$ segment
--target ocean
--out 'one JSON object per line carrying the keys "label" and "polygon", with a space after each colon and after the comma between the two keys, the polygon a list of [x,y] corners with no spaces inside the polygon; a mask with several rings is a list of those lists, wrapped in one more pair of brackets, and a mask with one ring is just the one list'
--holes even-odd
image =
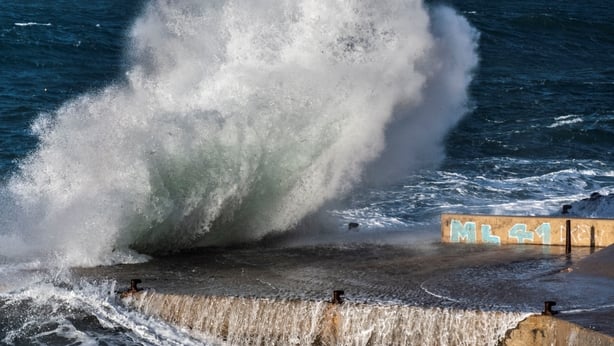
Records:
{"label": "ocean", "polygon": [[[598,192],[604,196],[614,192],[614,8],[603,1],[422,1],[422,0],[344,1],[2,1],[0,4],[0,344],[215,344],[221,341],[200,336],[123,306],[111,293],[126,283],[115,281],[143,270],[145,276],[190,276],[194,268],[181,264],[196,257],[196,262],[225,278],[206,293],[275,297],[280,291],[240,283],[244,268],[227,269],[217,259],[281,269],[261,274],[278,287],[288,285],[281,297],[319,299],[315,282],[325,286],[328,255],[337,261],[360,261],[365,252],[376,258],[405,252],[417,257],[400,263],[396,258],[379,265],[423,264],[432,253],[463,257],[459,249],[437,245],[440,213],[558,215],[562,207]],[[350,287],[366,287],[354,299],[368,302],[442,307],[443,302],[432,297],[450,297],[462,307],[494,306],[525,313],[527,306],[508,296],[469,298],[451,288],[464,283],[461,273],[479,276],[484,282],[534,279],[569,264],[556,252],[523,250],[523,268],[531,268],[531,276],[511,265],[506,279],[465,269],[443,277],[445,261],[431,259],[427,272],[406,271],[425,280],[402,286],[406,291],[383,287],[377,274],[378,262],[343,283]],[[571,209],[572,215],[614,217],[614,208]],[[486,250],[491,256],[505,258],[508,248]],[[351,221],[360,225],[356,233],[346,230]],[[607,303],[597,299],[590,308]]]}

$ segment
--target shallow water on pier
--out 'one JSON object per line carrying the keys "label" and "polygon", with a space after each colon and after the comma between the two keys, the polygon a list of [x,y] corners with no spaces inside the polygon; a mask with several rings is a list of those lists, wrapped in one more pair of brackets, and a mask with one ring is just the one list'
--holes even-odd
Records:
{"label": "shallow water on pier", "polygon": [[[394,234],[379,245],[358,242],[292,246],[264,246],[233,248],[205,248],[186,253],[157,258],[147,263],[75,270],[78,274],[89,279],[111,279],[126,287],[132,278],[142,279],[142,287],[153,292],[173,295],[177,301],[157,301],[154,295],[140,310],[158,315],[165,305],[189,306],[183,299],[220,299],[228,311],[220,312],[215,309],[210,314],[222,314],[226,320],[237,318],[223,314],[256,315],[272,309],[276,318],[292,320],[292,308],[284,308],[286,303],[263,308],[261,298],[285,301],[319,302],[331,301],[333,290],[344,290],[344,302],[350,304],[344,316],[345,330],[353,330],[366,317],[373,326],[380,324],[387,327],[366,328],[363,332],[379,340],[401,340],[396,325],[398,318],[389,319],[391,315],[419,314],[422,321],[436,319],[476,323],[466,335],[451,335],[464,341],[476,340],[475,329],[485,328],[488,340],[496,340],[506,328],[511,328],[527,314],[540,313],[544,307],[544,301],[553,300],[560,317],[607,334],[614,335],[610,322],[613,316],[614,280],[581,276],[567,270],[594,250],[587,248],[574,248],[571,254],[564,254],[564,247],[522,246],[492,246],[461,244],[443,244],[428,238],[396,238]],[[186,316],[187,311],[172,318],[189,326],[195,323],[225,325],[229,322],[207,320],[207,316]],[[362,303],[383,308],[361,317]],[[245,338],[245,330],[228,331],[227,338]],[[288,331],[287,339],[309,337],[299,331]],[[248,303],[223,297],[248,297],[259,298]],[[407,333],[420,333],[421,326],[406,325]],[[470,311],[482,311],[485,315],[467,315]],[[434,336],[427,333],[420,336],[432,341]],[[210,332],[219,334],[220,326]],[[278,328],[268,323],[266,329]],[[314,321],[304,332],[313,329]],[[489,326],[488,320],[499,327]],[[350,334],[348,341],[358,335]],[[304,307],[316,315],[322,315]]]}
{"label": "shallow water on pier", "polygon": [[194,295],[256,297],[315,300],[329,300],[333,290],[344,290],[346,301],[357,302],[503,310],[541,311],[544,300],[556,300],[560,310],[589,309],[605,305],[614,300],[614,293],[606,290],[587,293],[592,284],[575,278],[564,270],[590,253],[589,249],[575,249],[571,255],[565,255],[563,247],[519,246],[487,246],[422,242],[391,245],[355,244],[284,247],[204,248],[192,252],[157,258],[147,263],[75,270],[78,274],[93,279],[113,279],[126,286],[132,278],[141,278],[143,287],[162,293]]}

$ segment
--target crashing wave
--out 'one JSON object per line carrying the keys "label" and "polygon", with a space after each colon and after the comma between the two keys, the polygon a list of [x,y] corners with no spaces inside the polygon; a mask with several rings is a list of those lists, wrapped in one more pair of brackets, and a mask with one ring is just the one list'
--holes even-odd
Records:
{"label": "crashing wave", "polygon": [[477,33],[466,20],[447,7],[426,8],[421,0],[349,1],[302,0],[262,4],[254,1],[152,1],[130,30],[129,63],[125,81],[68,102],[51,115],[43,115],[32,125],[41,142],[36,152],[20,162],[19,171],[2,190],[2,238],[20,238],[24,251],[59,253],[68,263],[86,265],[103,263],[131,248],[142,252],[171,251],[203,244],[221,244],[260,238],[271,232],[288,230],[331,200],[345,194],[364,178],[367,165],[372,164],[369,176],[388,176],[440,160],[444,154],[441,143],[446,133],[466,112],[467,89],[476,60]]}

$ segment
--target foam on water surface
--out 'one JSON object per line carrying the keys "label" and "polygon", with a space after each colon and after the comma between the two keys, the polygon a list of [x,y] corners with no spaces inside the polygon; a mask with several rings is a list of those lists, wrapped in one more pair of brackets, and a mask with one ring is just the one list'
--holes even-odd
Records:
{"label": "foam on water surface", "polygon": [[16,26],[52,26],[52,24],[51,23],[47,23],[29,22],[17,22],[13,24]]}
{"label": "foam on water surface", "polygon": [[185,332],[166,323],[127,309],[120,303],[115,294],[115,283],[111,281],[97,281],[93,283],[84,281],[74,280],[64,274],[57,273],[50,276],[39,274],[38,281],[31,282],[27,288],[16,289],[10,292],[0,292],[0,345],[27,344],[76,344],[89,345],[112,344],[135,345],[202,345],[206,338],[195,339]]}

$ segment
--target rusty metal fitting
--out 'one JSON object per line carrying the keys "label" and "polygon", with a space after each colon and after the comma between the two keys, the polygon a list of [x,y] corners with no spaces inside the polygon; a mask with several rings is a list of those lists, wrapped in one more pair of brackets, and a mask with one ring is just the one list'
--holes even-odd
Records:
{"label": "rusty metal fitting", "polygon": [[333,293],[333,297],[331,303],[334,304],[341,304],[343,303],[343,299],[342,296],[344,295],[344,291],[342,290],[334,290]]}
{"label": "rusty metal fitting", "polygon": [[544,310],[542,313],[542,315],[546,315],[551,316],[558,313],[558,311],[553,311],[552,308],[557,303],[554,301],[545,301],[544,304]]}

